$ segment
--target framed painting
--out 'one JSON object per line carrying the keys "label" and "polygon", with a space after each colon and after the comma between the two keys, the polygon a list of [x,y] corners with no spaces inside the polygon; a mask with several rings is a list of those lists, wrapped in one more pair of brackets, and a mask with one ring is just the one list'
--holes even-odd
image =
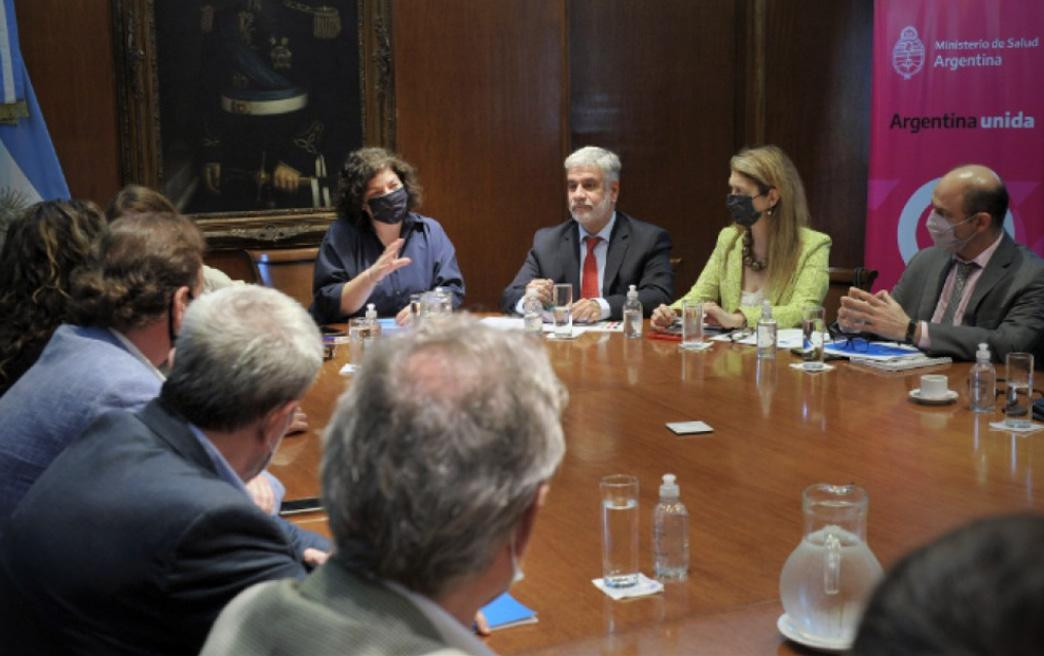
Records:
{"label": "framed painting", "polygon": [[193,215],[207,234],[211,247],[316,243],[332,219],[338,171],[347,153],[365,144],[394,148],[394,108],[389,0],[112,0],[115,23],[122,182],[143,184],[161,191],[184,213]]}

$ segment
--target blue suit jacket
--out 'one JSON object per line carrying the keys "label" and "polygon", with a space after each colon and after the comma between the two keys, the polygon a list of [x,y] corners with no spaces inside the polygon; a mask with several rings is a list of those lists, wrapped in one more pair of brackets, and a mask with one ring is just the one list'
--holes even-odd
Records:
{"label": "blue suit jacket", "polygon": [[118,338],[105,328],[62,325],[55,332],[37,361],[0,400],[0,519],[8,517],[30,486],[62,450],[81,435],[85,428],[104,412],[117,408],[138,409],[159,394],[162,383],[159,377],[125,348]]}
{"label": "blue suit jacket", "polygon": [[[608,246],[603,281],[602,296],[610,305],[610,319],[620,320],[629,285],[636,285],[645,316],[649,316],[658,305],[670,303],[673,296],[673,274],[670,263],[671,239],[666,231],[654,225],[637,220],[618,210]],[[526,259],[515,278],[502,294],[501,309],[506,313],[514,313],[517,302],[524,295],[526,285],[535,278],[547,278],[561,284],[572,283],[574,299],[580,299],[579,229],[576,222],[571,219],[559,225],[538,230]]]}
{"label": "blue suit jacket", "polygon": [[305,575],[305,570],[279,522],[262,512],[244,492],[217,476],[211,459],[185,423],[156,400],[137,413],[116,410],[102,417],[52,463],[17,507],[0,539],[0,627],[5,653],[122,654],[197,654],[219,610],[240,591],[257,582]]}

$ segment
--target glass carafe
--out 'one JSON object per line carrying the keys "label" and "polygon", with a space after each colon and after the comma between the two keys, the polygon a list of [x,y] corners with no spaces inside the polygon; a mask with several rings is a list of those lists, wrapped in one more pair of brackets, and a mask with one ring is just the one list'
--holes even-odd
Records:
{"label": "glass carafe", "polygon": [[780,593],[783,606],[793,628],[811,640],[844,643],[852,642],[862,612],[871,592],[882,575],[882,568],[866,542],[868,495],[861,487],[853,485],[839,486],[817,483],[805,489],[802,495],[804,534],[801,542],[788,558],[780,575]]}

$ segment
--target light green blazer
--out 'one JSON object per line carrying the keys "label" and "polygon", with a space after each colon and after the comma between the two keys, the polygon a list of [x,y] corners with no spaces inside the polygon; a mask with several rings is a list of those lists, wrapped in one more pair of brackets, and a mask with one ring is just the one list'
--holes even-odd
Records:
{"label": "light green blazer", "polygon": [[[800,327],[803,307],[822,303],[829,287],[828,263],[831,240],[828,235],[802,227],[800,233],[801,250],[797,264],[797,272],[783,290],[765,295],[773,305],[772,315],[780,328]],[[746,318],[747,326],[754,326],[761,317],[761,307],[740,306],[743,270],[741,229],[733,225],[723,229],[719,234],[715,248],[697,281],[687,294],[673,304],[672,308],[679,309],[683,300],[711,301],[717,303],[727,312],[740,311]]]}

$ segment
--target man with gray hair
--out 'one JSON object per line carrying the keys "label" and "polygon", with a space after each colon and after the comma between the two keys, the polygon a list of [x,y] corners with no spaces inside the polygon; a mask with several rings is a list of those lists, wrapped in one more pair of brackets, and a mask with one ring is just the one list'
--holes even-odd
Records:
{"label": "man with gray hair", "polygon": [[617,155],[603,148],[588,146],[573,152],[565,161],[568,206],[572,219],[556,226],[538,230],[526,259],[512,283],[504,290],[501,303],[503,311],[522,313],[521,305],[527,292],[535,292],[545,306],[550,305],[553,286],[557,284],[572,284],[574,300],[573,317],[575,321],[590,322],[607,319],[620,320],[629,285],[635,285],[646,317],[661,303],[669,303],[673,295],[673,273],[670,263],[671,240],[667,232],[659,227],[635,219],[615,209],[619,194],[621,164]]}
{"label": "man with gray hair", "polygon": [[560,416],[567,397],[540,344],[519,333],[499,332],[465,315],[423,325],[416,333],[382,341],[368,356],[326,430],[322,472],[323,495],[336,545],[332,559],[302,582],[265,583],[244,592],[222,612],[202,652],[204,656],[297,654],[317,656],[347,653],[386,654],[491,654],[469,629],[477,609],[507,589],[520,574],[520,563],[551,478],[565,451]]}
{"label": "man with gray hair", "polygon": [[7,653],[196,654],[219,611],[238,592],[259,581],[306,575],[304,562],[320,563],[326,554],[310,549],[252,502],[243,484],[263,470],[275,452],[300,399],[315,379],[323,357],[319,332],[304,308],[278,291],[256,286],[236,286],[199,297],[185,311],[173,367],[157,398],[139,411],[115,410],[103,415],[55,459],[22,500],[0,538],[0,633]]}

